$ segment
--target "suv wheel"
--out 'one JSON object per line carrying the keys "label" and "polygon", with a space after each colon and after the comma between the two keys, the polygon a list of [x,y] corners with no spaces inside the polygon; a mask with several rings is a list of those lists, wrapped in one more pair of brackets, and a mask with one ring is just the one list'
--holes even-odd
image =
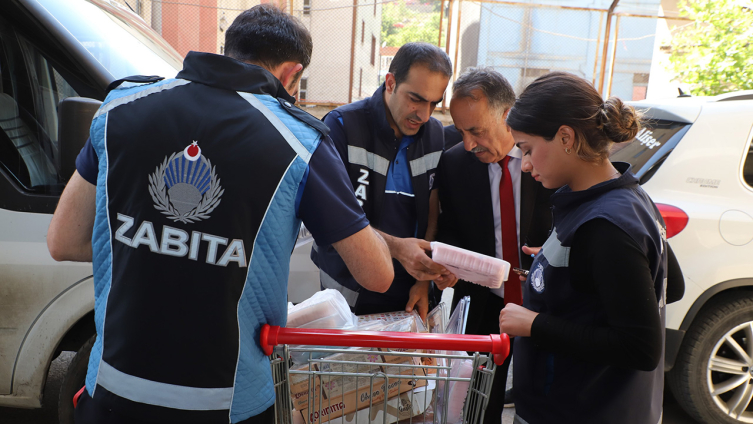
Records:
{"label": "suv wheel", "polygon": [[74,424],[74,413],[73,398],[76,393],[84,386],[87,372],[89,358],[96,336],[92,336],[77,352],[70,363],[68,369],[61,385],[58,403],[58,415],[60,424]]}
{"label": "suv wheel", "polygon": [[667,381],[674,395],[684,410],[700,422],[725,424],[730,423],[753,423],[753,294],[735,292],[723,295],[711,302],[699,315],[686,335],[674,368],[669,372]]}

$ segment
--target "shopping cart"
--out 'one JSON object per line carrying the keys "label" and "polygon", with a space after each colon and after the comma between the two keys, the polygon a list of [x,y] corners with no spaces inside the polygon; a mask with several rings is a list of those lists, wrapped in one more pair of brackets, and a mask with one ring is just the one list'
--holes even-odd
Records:
{"label": "shopping cart", "polygon": [[[265,353],[270,356],[276,393],[275,414],[277,424],[389,424],[394,423],[481,424],[487,406],[496,365],[501,365],[509,353],[509,339],[506,334],[485,336],[467,335],[284,328],[266,325],[261,330],[260,342]],[[332,345],[351,349],[331,349]],[[478,352],[471,356],[465,355],[466,351]],[[466,370],[466,376],[457,374]],[[478,354],[487,351],[492,355]]]}

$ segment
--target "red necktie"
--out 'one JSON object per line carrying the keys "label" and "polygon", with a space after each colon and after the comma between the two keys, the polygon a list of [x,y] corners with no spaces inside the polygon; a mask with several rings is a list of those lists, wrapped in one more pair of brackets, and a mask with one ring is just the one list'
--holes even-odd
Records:
{"label": "red necktie", "polygon": [[[511,267],[519,267],[519,261],[516,218],[515,209],[515,201],[513,191],[511,175],[508,168],[508,163],[511,156],[506,156],[500,164],[503,172],[499,187],[502,242],[503,259],[510,263]],[[510,270],[507,280],[504,285],[504,299],[505,303],[514,303],[522,306],[522,296],[521,285],[518,276]]]}

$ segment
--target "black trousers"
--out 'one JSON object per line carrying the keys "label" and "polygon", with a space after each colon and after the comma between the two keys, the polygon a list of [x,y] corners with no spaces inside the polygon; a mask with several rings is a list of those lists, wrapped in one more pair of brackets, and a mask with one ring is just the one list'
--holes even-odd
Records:
{"label": "black trousers", "polygon": [[[512,357],[513,337],[510,340],[510,353],[502,365],[497,367],[492,385],[489,402],[484,417],[483,424],[501,424],[501,416],[504,409],[504,397],[508,372]],[[480,335],[499,334],[499,313],[504,307],[504,302],[502,298],[490,293],[486,305],[483,315],[484,318],[476,333]]]}
{"label": "black trousers", "polygon": [[[129,416],[120,414],[109,409],[103,406],[89,396],[85,389],[78,401],[74,414],[74,422],[77,424],[154,424],[160,421],[150,421],[135,419]],[[243,421],[237,424],[274,424],[274,405],[260,414]]]}

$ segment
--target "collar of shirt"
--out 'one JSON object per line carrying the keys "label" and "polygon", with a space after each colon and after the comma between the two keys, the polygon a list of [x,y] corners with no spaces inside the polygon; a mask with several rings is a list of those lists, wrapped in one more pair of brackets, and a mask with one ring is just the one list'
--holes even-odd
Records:
{"label": "collar of shirt", "polygon": [[522,151],[515,145],[513,145],[512,149],[509,151],[507,155],[512,157],[513,158],[517,159],[522,160]]}
{"label": "collar of shirt", "polygon": [[[515,146],[506,154],[512,158],[508,163],[508,168],[513,176],[513,181],[515,184],[515,173],[520,173],[522,165],[522,151],[516,146]],[[498,190],[499,182],[502,174],[501,161],[499,162],[489,164],[489,171],[490,181],[492,184],[492,191]],[[496,176],[496,189],[494,185],[495,181],[491,177]],[[519,189],[519,177],[517,183]],[[516,188],[514,184],[514,191]]]}
{"label": "collar of shirt", "polygon": [[223,89],[258,94],[268,94],[274,97],[282,99],[291,103],[295,103],[295,98],[289,95],[279,80],[267,70],[262,67],[242,62],[232,58],[215,54],[190,51],[183,62],[184,69],[175,77]]}

